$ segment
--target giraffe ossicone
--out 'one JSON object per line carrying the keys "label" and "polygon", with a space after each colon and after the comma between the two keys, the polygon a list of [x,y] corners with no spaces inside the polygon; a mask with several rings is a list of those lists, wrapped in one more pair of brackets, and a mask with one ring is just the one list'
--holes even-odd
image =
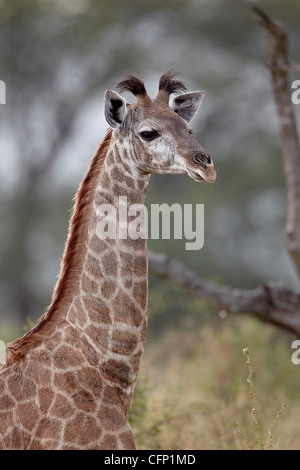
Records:
{"label": "giraffe ossicone", "polygon": [[[78,190],[59,276],[50,306],[34,328],[7,346],[10,354],[0,370],[0,449],[135,449],[135,443],[128,419],[130,404],[146,339],[148,280],[146,239],[129,237],[99,238],[96,231],[102,218],[98,208],[105,204],[112,205],[119,216],[119,197],[125,197],[129,206],[145,204],[146,191],[151,173],[187,174],[196,181],[214,182],[216,175],[211,158],[191,134],[188,125],[201,103],[204,92],[187,92],[183,83],[176,80],[170,71],[161,76],[158,95],[153,100],[148,96],[143,82],[132,75],[119,82],[118,91],[131,91],[136,97],[136,103],[128,104],[118,92],[110,91],[105,92],[105,117],[111,127],[102,141]],[[177,96],[169,103],[170,94],[183,92]]]}

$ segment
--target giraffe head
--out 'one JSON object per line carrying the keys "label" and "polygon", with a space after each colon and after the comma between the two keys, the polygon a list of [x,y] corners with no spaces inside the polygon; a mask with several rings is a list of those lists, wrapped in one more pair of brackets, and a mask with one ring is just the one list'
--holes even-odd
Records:
{"label": "giraffe head", "polygon": [[155,99],[151,100],[147,93],[143,82],[134,76],[129,76],[118,84],[118,91],[131,91],[136,97],[136,102],[132,104],[127,104],[124,98],[114,91],[107,90],[105,94],[105,116],[108,123],[115,131],[115,135],[127,149],[127,156],[128,160],[124,163],[144,174],[158,173],[165,174],[187,174],[196,181],[215,182],[216,174],[211,157],[197,141],[193,136],[188,124],[193,118],[201,104],[204,95],[203,91],[186,92],[178,95],[169,103],[170,94],[187,91],[185,85],[181,82],[174,79],[174,74],[169,71],[160,78],[159,85],[159,91]]}

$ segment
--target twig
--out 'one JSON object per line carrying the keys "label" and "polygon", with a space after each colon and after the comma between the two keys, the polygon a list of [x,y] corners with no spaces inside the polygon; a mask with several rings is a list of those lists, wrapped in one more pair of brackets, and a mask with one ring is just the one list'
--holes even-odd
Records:
{"label": "twig", "polygon": [[247,359],[247,360],[246,364],[248,369],[249,375],[247,379],[248,384],[249,382],[250,391],[249,393],[251,397],[253,406],[252,410],[252,414],[255,424],[257,431],[257,441],[261,450],[264,450],[264,443],[261,429],[258,411],[256,401],[252,371],[250,360],[250,354],[248,348],[244,348],[243,351]]}

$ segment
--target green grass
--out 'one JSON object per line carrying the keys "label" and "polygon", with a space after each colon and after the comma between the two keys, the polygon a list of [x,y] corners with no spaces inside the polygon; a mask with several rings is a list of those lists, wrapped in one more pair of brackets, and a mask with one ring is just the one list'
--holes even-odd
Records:
{"label": "green grass", "polygon": [[[158,341],[153,340],[146,345],[141,371],[143,393],[141,397],[138,382],[133,403],[133,410],[137,409],[137,403],[142,398],[143,404],[132,425],[138,448],[145,449],[300,449],[300,423],[298,418],[300,410],[299,396],[300,388],[299,368],[291,362],[291,348],[292,338],[273,327],[245,317],[230,317],[225,320],[215,320],[203,327],[180,329],[180,331],[171,331],[162,335]],[[243,350],[248,351],[246,365]],[[282,402],[288,405],[282,414],[283,407]]]}

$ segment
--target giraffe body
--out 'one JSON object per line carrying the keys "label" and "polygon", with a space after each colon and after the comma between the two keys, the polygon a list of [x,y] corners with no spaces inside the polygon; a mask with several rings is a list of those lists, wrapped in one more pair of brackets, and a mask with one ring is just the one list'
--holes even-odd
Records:
{"label": "giraffe body", "polygon": [[135,445],[128,419],[130,403],[146,338],[147,316],[147,255],[146,240],[142,237],[135,239],[128,237],[100,238],[97,229],[102,218],[98,209],[109,203],[119,214],[119,197],[126,197],[128,206],[144,204],[150,173],[187,173],[195,179],[213,181],[215,174],[210,157],[188,133],[186,108],[184,120],[180,115],[184,95],[193,106],[188,116],[197,109],[195,101],[200,95],[186,94],[179,96],[171,110],[167,98],[180,82],[175,82],[170,74],[165,74],[160,80],[160,91],[155,101],[150,100],[141,82],[133,77],[122,82],[123,89],[130,89],[137,97],[137,103],[127,106],[122,97],[114,92],[106,92],[106,119],[112,127],[100,145],[78,193],[62,264],[61,274],[54,292],[52,303],[35,328],[9,345],[10,354],[6,363],[0,370],[0,449],[134,449]]}

